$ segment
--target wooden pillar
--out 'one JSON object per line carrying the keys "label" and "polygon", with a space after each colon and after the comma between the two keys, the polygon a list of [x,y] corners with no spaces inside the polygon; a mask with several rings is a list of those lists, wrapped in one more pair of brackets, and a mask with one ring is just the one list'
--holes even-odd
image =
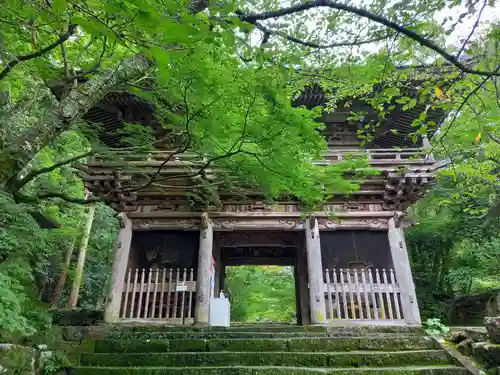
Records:
{"label": "wooden pillar", "polygon": [[200,324],[208,324],[209,318],[209,304],[210,282],[210,270],[212,262],[213,234],[213,224],[208,217],[208,213],[202,213],[200,227],[200,237],[197,274],[196,287],[195,323]]}
{"label": "wooden pillar", "polygon": [[220,268],[218,278],[218,290],[216,290],[216,297],[218,297],[220,296],[220,292],[222,289],[225,293],[227,292],[226,285],[226,267],[221,261],[220,266]]}
{"label": "wooden pillar", "polygon": [[297,307],[300,308],[300,313],[296,314],[301,317],[299,324],[303,325],[307,325],[311,324],[310,315],[309,300],[308,275],[307,258],[305,249],[303,242],[299,247],[297,257],[296,276],[297,280],[296,281],[296,295],[299,300],[300,305]]}
{"label": "wooden pillar", "polygon": [[403,316],[407,324],[412,325],[421,325],[421,320],[411,270],[402,224],[402,214],[397,215],[399,216],[390,219],[389,222],[388,236],[392,261],[397,282],[401,290],[401,301]]}
{"label": "wooden pillar", "polygon": [[111,283],[105,309],[104,320],[107,323],[113,323],[118,322],[123,294],[123,290],[131,246],[132,236],[132,221],[123,213],[119,214],[120,223],[120,227],[115,244],[113,267],[112,268]]}
{"label": "wooden pillar", "polygon": [[307,218],[305,232],[306,236],[305,240],[306,244],[307,263],[308,269],[309,291],[310,310],[311,320],[311,324],[322,324],[326,323],[326,311],[322,264],[321,255],[321,251],[319,229],[316,217],[314,215]]}
{"label": "wooden pillar", "polygon": [[299,325],[303,325],[302,320],[302,313],[300,295],[300,287],[297,269],[297,265],[295,265],[294,268],[294,279],[295,293],[296,311],[295,315],[296,319],[296,323]]}

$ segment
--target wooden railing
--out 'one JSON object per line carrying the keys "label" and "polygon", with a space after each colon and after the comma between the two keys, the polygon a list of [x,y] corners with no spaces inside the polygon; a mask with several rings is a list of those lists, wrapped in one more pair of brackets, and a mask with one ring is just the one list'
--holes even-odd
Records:
{"label": "wooden railing", "polygon": [[343,161],[350,157],[365,157],[372,166],[392,164],[432,164],[434,160],[431,154],[428,154],[428,150],[424,148],[377,149],[361,149],[359,148],[347,149],[338,148],[340,149],[330,148],[328,152],[322,155],[325,160],[319,161],[314,161],[315,164],[328,164]]}
{"label": "wooden railing", "polygon": [[134,271],[130,269],[127,274],[124,287],[121,310],[121,318],[129,320],[160,320],[171,323],[178,324],[191,324],[194,320],[194,306],[196,286],[193,269],[148,269],[137,269]]}
{"label": "wooden railing", "polygon": [[[96,155],[86,164],[92,167],[96,167],[103,166],[108,167],[112,165],[120,166],[129,163],[137,167],[156,166],[169,160],[165,166],[174,166],[178,167],[203,165],[207,162],[207,158],[199,154],[188,152],[177,154],[167,151],[154,151],[142,153],[128,153],[121,151],[108,155]],[[385,164],[389,162],[394,162],[415,164],[435,161],[432,156],[426,148],[398,148],[374,149],[352,148],[330,148],[327,152],[322,155],[325,160],[314,161],[315,164],[338,162],[346,159],[350,157],[366,157],[371,164]]]}
{"label": "wooden railing", "polygon": [[353,269],[334,269],[325,271],[325,293],[327,316],[328,320],[403,320],[401,306],[400,289],[392,269],[387,272],[385,269],[381,271],[377,269],[373,271],[370,269],[365,270]]}

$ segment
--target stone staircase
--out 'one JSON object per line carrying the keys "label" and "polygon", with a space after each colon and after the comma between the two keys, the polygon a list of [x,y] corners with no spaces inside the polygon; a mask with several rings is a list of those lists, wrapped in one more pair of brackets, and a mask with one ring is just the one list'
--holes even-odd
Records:
{"label": "stone staircase", "polygon": [[459,364],[431,338],[425,335],[421,330],[407,327],[347,327],[331,328],[314,326],[258,325],[239,325],[226,329],[185,327],[141,326],[115,328],[98,339],[83,339],[77,358],[79,365],[71,370],[71,375],[286,375],[342,374],[413,375],[421,374],[452,375],[468,374],[467,370]]}

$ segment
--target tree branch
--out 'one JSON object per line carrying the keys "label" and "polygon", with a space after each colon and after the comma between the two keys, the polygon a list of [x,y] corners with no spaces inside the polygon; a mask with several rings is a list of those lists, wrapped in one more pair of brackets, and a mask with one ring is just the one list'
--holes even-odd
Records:
{"label": "tree branch", "polygon": [[23,194],[19,192],[14,192],[13,196],[16,203],[23,202],[23,203],[38,204],[47,199],[51,199],[55,198],[63,200],[70,203],[81,204],[88,204],[98,202],[104,199],[95,196],[88,198],[82,198],[72,197],[65,194],[64,193],[52,192],[38,194],[34,196],[30,196]]}
{"label": "tree branch", "polygon": [[80,159],[91,155],[95,152],[90,151],[89,152],[83,153],[61,161],[50,166],[29,172],[25,177],[17,181],[13,184],[13,188],[17,190],[21,189],[21,188],[41,174],[48,173],[63,166],[74,162]]}
{"label": "tree branch", "polygon": [[[448,133],[451,129],[455,122],[459,114],[462,109],[467,103],[469,99],[479,91],[479,90],[490,77],[485,77],[473,90],[469,92],[455,112],[451,121],[449,125],[445,131],[440,137],[438,142],[443,142],[444,138]],[[432,153],[435,148],[435,146],[433,146],[429,153]],[[496,71],[498,72],[498,68]]]}
{"label": "tree branch", "polygon": [[185,127],[188,138],[185,142],[184,146],[180,148],[172,153],[162,162],[153,175],[149,179],[147,182],[138,187],[126,189],[127,192],[131,192],[138,191],[144,189],[148,187],[153,183],[167,163],[176,155],[181,154],[188,150],[191,145],[192,138],[189,126],[192,120],[198,116],[201,112],[215,103],[220,97],[215,99],[210,103],[200,108],[191,115],[189,113],[189,107],[187,99],[188,95],[187,91],[192,84],[191,81],[184,89],[184,110],[186,118]]}
{"label": "tree branch", "polygon": [[83,46],[83,47],[72,63],[72,70],[75,71],[79,62],[85,53],[86,53],[97,38],[98,37],[93,37],[87,44]]}
{"label": "tree branch", "polygon": [[493,134],[489,132],[488,131],[487,135],[491,140],[500,145],[500,138],[499,138]]}
{"label": "tree branch", "polygon": [[102,63],[105,54],[107,49],[107,39],[108,38],[104,37],[103,42],[103,47],[99,57],[96,63],[90,68],[89,69],[79,73],[67,79],[68,83],[74,80],[85,76],[89,74],[94,73],[99,69]]}
{"label": "tree branch", "polygon": [[241,11],[236,12],[241,21],[247,22],[255,25],[257,21],[267,20],[268,19],[277,18],[301,12],[312,9],[325,7],[340,10],[357,15],[383,25],[400,33],[412,39],[418,43],[432,50],[440,55],[450,63],[464,72],[489,77],[500,76],[499,71],[486,71],[473,69],[461,62],[455,57],[429,39],[423,37],[412,30],[398,24],[382,16],[378,15],[366,10],[349,5],[335,2],[328,0],[312,0],[296,5],[271,11],[260,13],[253,13],[247,14]]}
{"label": "tree branch", "polygon": [[[391,35],[385,35],[383,36],[365,40],[357,41],[357,37],[354,41],[345,40],[345,41],[328,44],[321,44],[303,40],[287,34],[284,35],[276,31],[271,30],[265,26],[260,23],[256,22],[255,24],[256,28],[262,31],[265,36],[280,35],[284,37],[288,41],[308,47],[318,49],[326,49],[338,47],[359,46],[364,44],[368,44],[376,42],[381,41],[389,37]],[[264,41],[261,43],[264,44]]]}
{"label": "tree branch", "polygon": [[68,63],[67,52],[64,43],[62,43],[61,46],[61,54],[63,59],[64,73],[66,82],[67,81],[69,81],[69,67]]}
{"label": "tree branch", "polygon": [[[168,180],[192,178],[203,174],[204,171],[209,168],[211,164],[219,160],[231,157],[240,153],[245,153],[241,150],[244,143],[244,138],[246,134],[250,112],[256,101],[256,94],[254,96],[246,111],[242,132],[242,134],[233,144],[228,151],[221,155],[215,156],[201,164],[195,172],[189,173],[185,173],[162,178],[159,180],[157,179],[161,171],[167,163],[174,155],[183,153],[187,150],[191,143],[190,141],[182,148],[169,155],[167,159],[163,161],[153,175],[149,179],[147,182],[138,187],[123,189],[127,192],[133,192],[141,190],[148,187],[156,182]],[[189,131],[189,123],[205,109],[215,103],[220,98],[217,98],[207,105],[202,107],[189,116],[189,113],[187,99],[187,86],[185,89],[184,98],[185,112],[187,117],[186,122],[186,130],[189,135],[189,141],[191,138]]]}
{"label": "tree branch", "polygon": [[38,51],[31,54],[18,56],[13,59],[12,61],[8,62],[4,69],[0,73],[0,80],[4,79],[13,68],[21,62],[30,60],[41,56],[62,44],[72,36],[75,32],[77,25],[72,24],[68,27],[68,31],[60,36],[58,40],[44,48]]}
{"label": "tree branch", "polygon": [[481,18],[483,12],[488,2],[487,0],[484,0],[483,4],[480,10],[477,18],[468,36],[464,41],[460,49],[457,53],[456,57],[458,60],[461,54],[464,50],[474,33],[478,25]]}

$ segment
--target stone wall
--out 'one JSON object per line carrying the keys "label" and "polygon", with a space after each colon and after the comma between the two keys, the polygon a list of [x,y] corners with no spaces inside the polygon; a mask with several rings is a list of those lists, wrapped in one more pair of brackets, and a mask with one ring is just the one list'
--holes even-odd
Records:
{"label": "stone wall", "polygon": [[487,292],[475,295],[462,297],[456,301],[449,315],[450,318],[449,325],[462,326],[482,326],[484,322],[484,318],[488,316],[500,316],[500,289],[493,289]]}
{"label": "stone wall", "polygon": [[0,344],[0,374],[7,374],[32,375],[35,373],[36,352],[34,349],[17,345],[9,344]]}

